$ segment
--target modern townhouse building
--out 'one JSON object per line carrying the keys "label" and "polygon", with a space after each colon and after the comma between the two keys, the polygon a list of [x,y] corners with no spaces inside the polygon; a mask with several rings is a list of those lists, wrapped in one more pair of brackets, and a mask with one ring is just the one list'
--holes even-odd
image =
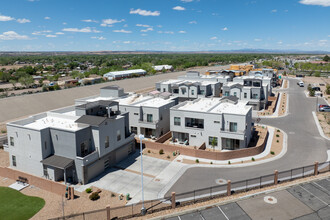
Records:
{"label": "modern townhouse building", "polygon": [[262,76],[271,78],[271,85],[272,87],[276,87],[278,83],[278,78],[276,72],[275,73],[274,69],[262,69],[258,70],[250,71],[249,74],[251,76]]}
{"label": "modern townhouse building", "polygon": [[269,88],[269,84],[265,82],[261,79],[255,78],[251,78],[253,79],[247,79],[240,80],[236,80],[240,82],[231,82],[224,85],[222,89],[223,95],[224,97],[229,96],[234,96],[238,98],[240,100],[247,101],[248,105],[253,106],[253,109],[256,110],[264,109],[267,105],[268,104]]}
{"label": "modern townhouse building", "polygon": [[213,75],[207,74],[209,75],[202,75],[197,71],[189,71],[185,74],[187,75],[179,76],[178,78],[179,80],[183,80],[190,81],[188,80],[195,81],[205,81],[220,82],[221,84],[221,85],[228,82],[232,81],[232,79],[230,76],[211,74]]}
{"label": "modern townhouse building", "polygon": [[96,101],[72,107],[69,107],[49,112],[36,115],[20,120],[8,123],[7,126],[9,145],[7,150],[10,157],[10,167],[25,172],[38,176],[44,177],[51,180],[85,184],[108,168],[126,157],[131,153],[135,151],[135,143],[134,136],[129,133],[128,113],[120,113],[118,102],[110,101]]}
{"label": "modern townhouse building", "polygon": [[201,98],[191,101],[187,101],[171,108],[170,117],[170,127],[172,134],[172,143],[180,144],[199,147],[204,143],[207,148],[213,148],[220,150],[233,150],[247,147],[251,138],[252,120],[252,108],[247,106],[247,102],[241,101],[233,97],[228,97],[224,98]]}
{"label": "modern townhouse building", "polygon": [[169,131],[170,129],[169,117],[170,113],[170,108],[177,104],[178,104],[178,98],[173,96],[169,97],[169,96],[162,97],[161,93],[157,95],[147,95],[131,94],[127,97],[116,99],[119,104],[120,111],[129,113],[129,121],[130,131],[138,135],[143,134],[147,138],[155,139],[161,136]]}
{"label": "modern townhouse building", "polygon": [[183,80],[177,79],[179,80],[167,80],[156,83],[156,89],[161,92],[167,92],[172,93],[173,96],[179,97],[179,101],[183,101],[191,99],[196,99],[196,98],[213,96],[215,97],[219,97],[221,92],[221,83],[214,81],[205,81],[187,80]]}
{"label": "modern townhouse building", "polygon": [[264,76],[248,76],[250,75],[246,76],[236,77],[233,79],[233,82],[241,83],[245,83],[243,82],[246,81],[252,80],[253,81],[254,79],[258,79],[262,80],[262,85],[265,86],[267,85],[268,94],[271,95],[272,93],[272,88],[271,84],[272,82],[272,78],[271,78]]}

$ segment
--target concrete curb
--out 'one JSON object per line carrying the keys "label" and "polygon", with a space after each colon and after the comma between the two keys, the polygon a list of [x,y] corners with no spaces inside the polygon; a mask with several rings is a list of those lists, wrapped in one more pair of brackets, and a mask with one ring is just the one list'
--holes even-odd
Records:
{"label": "concrete curb", "polygon": [[325,135],[321,126],[318,120],[316,113],[313,111],[312,114],[316,125],[320,134],[320,136],[321,136],[327,140],[330,141],[330,138]]}
{"label": "concrete curb", "polygon": [[[231,168],[244,167],[258,165],[272,161],[279,159],[284,156],[287,151],[287,145],[288,137],[286,133],[282,130],[280,130],[284,133],[283,140],[283,148],[282,150],[279,154],[274,157],[259,161],[252,162],[247,164],[219,165],[195,165],[197,164],[192,165],[188,165],[184,167],[183,166],[180,170],[168,183],[158,194],[158,199],[163,199],[165,195],[169,190],[183,174],[184,172],[190,168],[204,167],[213,168]],[[272,142],[272,137],[269,136],[267,143],[267,145],[271,144]],[[272,127],[274,131],[273,135],[275,134],[275,130],[279,129],[277,128]],[[257,156],[252,156],[247,158],[249,158],[249,159]],[[202,160],[199,158],[193,158],[196,159]],[[235,159],[240,161],[241,159],[237,158],[239,159]],[[215,162],[213,161],[215,160],[210,160],[211,161]],[[267,127],[271,127],[272,126],[269,126]],[[227,160],[226,161],[228,164]]]}
{"label": "concrete curb", "polygon": [[[292,183],[284,186],[282,186],[278,185],[278,187],[274,189],[267,190],[259,192],[244,196],[238,198],[225,201],[221,202],[216,202],[212,204],[186,210],[179,212],[175,212],[175,209],[172,211],[176,213],[174,213],[156,217],[150,218],[150,220],[161,220],[167,218],[175,217],[191,213],[198,211],[202,211],[208,208],[216,206],[223,205],[235,202],[242,200],[248,199],[252,197],[264,194],[268,194],[280,191],[285,190],[293,186],[301,184],[302,183]],[[306,181],[303,183],[309,183],[318,180],[322,180],[330,177],[327,176],[326,177],[322,177]]]}
{"label": "concrete curb", "polygon": [[[289,113],[289,95],[287,92],[286,110],[285,114],[281,116],[278,116],[279,105],[276,106],[276,109],[273,115],[271,116],[257,116],[262,119],[263,118],[269,119],[272,118],[281,118],[286,117]],[[279,100],[282,96],[282,93],[280,93],[280,95]],[[274,115],[275,114],[277,115]]]}

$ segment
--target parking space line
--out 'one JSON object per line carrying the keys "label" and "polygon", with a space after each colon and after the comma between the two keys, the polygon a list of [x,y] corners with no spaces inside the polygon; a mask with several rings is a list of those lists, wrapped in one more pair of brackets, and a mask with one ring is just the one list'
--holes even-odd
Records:
{"label": "parking space line", "polygon": [[312,182],[312,184],[314,184],[322,189],[324,189],[324,193],[328,194],[329,195],[328,191],[329,192],[327,189],[315,182]]}
{"label": "parking space line", "polygon": [[229,220],[229,219],[223,211],[219,206],[217,206],[218,208],[227,220]]}
{"label": "parking space line", "polygon": [[203,220],[205,220],[205,219],[200,211],[198,211],[198,213],[201,217]]}
{"label": "parking space line", "polygon": [[300,185],[299,185],[301,188],[307,192],[312,195],[323,203],[328,206],[330,204],[328,204],[318,197],[306,189]]}
{"label": "parking space line", "polygon": [[180,216],[177,216],[179,220],[181,220]]}

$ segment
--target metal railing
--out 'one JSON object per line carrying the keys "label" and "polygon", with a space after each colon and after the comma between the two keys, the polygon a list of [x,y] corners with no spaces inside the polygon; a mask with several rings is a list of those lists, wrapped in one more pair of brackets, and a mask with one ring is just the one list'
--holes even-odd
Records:
{"label": "metal railing", "polygon": [[[256,189],[259,189],[276,184],[292,181],[297,179],[315,175],[315,173],[324,173],[330,171],[330,161],[321,163],[316,166],[315,164],[278,172],[245,180],[230,183],[230,193],[228,193],[228,182],[219,180],[218,185],[213,186],[177,194],[175,196],[176,207],[185,206],[191,204],[216,198],[224,197],[233,194],[241,192],[245,192]],[[103,209],[55,218],[52,219],[82,219],[86,220],[89,219],[107,219],[107,211],[110,211],[110,219],[124,219],[141,216],[142,202],[108,209]],[[172,208],[171,203],[172,197],[167,194],[164,199],[157,199],[143,202],[148,214],[155,212]],[[275,183],[276,179],[278,183]]]}

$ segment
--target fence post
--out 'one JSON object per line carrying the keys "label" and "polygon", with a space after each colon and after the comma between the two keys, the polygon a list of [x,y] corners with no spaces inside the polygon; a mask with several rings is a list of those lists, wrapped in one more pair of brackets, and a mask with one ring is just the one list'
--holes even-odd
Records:
{"label": "fence post", "polygon": [[176,201],[175,194],[177,193],[173,192],[172,191],[171,197],[172,209],[175,209],[176,207]]}
{"label": "fence post", "polygon": [[277,185],[278,183],[278,170],[275,170],[274,177],[274,185]]}
{"label": "fence post", "polygon": [[314,164],[314,174],[315,176],[318,175],[318,164],[317,160]]}
{"label": "fence post", "polygon": [[227,196],[230,196],[231,194],[231,182],[229,179],[227,182]]}
{"label": "fence post", "polygon": [[106,206],[107,220],[110,220],[111,219],[110,212],[110,205],[109,205],[107,206]]}

